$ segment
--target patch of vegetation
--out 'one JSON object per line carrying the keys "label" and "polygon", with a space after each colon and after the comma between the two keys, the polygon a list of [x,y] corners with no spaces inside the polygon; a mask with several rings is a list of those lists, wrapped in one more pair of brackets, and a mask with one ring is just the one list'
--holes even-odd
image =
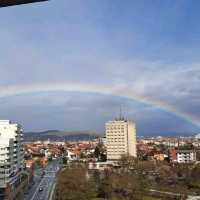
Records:
{"label": "patch of vegetation", "polygon": [[[184,198],[189,194],[200,194],[200,165],[176,164],[171,165],[170,163],[164,162],[140,161],[140,160],[128,157],[124,157],[119,162],[119,167],[101,171],[88,171],[84,164],[76,163],[63,171],[58,175],[57,194],[57,200],[101,200],[105,199],[110,200],[143,200],[176,199]],[[152,192],[151,189],[158,191],[159,192]],[[179,196],[175,195],[177,194],[182,194]]]}

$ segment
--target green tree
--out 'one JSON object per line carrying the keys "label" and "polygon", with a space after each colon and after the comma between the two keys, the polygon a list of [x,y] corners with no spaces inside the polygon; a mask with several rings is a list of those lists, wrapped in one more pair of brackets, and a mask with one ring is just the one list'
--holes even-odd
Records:
{"label": "green tree", "polygon": [[103,144],[99,143],[96,147],[94,153],[95,158],[99,159],[97,160],[100,161],[106,161],[106,150]]}

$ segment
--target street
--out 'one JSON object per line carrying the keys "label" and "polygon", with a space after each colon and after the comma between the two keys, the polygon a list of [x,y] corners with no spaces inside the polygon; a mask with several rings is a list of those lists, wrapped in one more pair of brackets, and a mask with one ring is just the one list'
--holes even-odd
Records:
{"label": "street", "polygon": [[[53,185],[55,184],[56,178],[56,174],[59,169],[59,162],[58,160],[54,160],[50,162],[49,163],[44,169],[36,169],[35,171],[34,180],[34,184],[32,184],[29,190],[25,193],[24,200],[48,200],[50,199],[50,195],[52,191]],[[44,172],[43,178],[42,176],[43,170]]]}

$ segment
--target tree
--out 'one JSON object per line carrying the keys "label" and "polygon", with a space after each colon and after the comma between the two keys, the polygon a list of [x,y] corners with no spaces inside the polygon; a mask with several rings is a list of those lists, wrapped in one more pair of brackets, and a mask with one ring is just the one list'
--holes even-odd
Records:
{"label": "tree", "polygon": [[95,197],[96,197],[95,185],[94,184],[87,176],[87,171],[85,168],[77,167],[79,168],[67,169],[61,172],[60,173],[58,176],[58,181],[56,191],[56,199],[59,200],[90,200]]}
{"label": "tree", "polygon": [[65,164],[69,163],[68,162],[68,158],[67,157],[63,157],[62,159],[62,163]]}
{"label": "tree", "polygon": [[200,150],[199,148],[196,152],[196,157],[197,161],[200,161]]}
{"label": "tree", "polygon": [[96,157],[99,161],[100,155],[100,148],[101,147],[97,146],[96,145],[94,153],[95,159]]}
{"label": "tree", "polygon": [[104,146],[102,145],[104,144],[99,143],[96,147],[94,153],[95,159],[96,157],[98,161],[106,161],[106,151]]}
{"label": "tree", "polygon": [[130,156],[122,155],[120,160],[118,161],[120,162],[118,162],[122,169],[126,170],[129,169],[134,169],[138,163],[138,159],[134,157]]}

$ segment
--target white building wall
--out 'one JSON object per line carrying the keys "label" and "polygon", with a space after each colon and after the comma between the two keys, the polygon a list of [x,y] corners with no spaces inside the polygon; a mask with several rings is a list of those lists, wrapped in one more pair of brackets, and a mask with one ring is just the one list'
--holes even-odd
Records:
{"label": "white building wall", "polygon": [[180,163],[186,163],[195,162],[196,160],[196,156],[195,152],[191,151],[192,152],[178,152],[177,155],[177,162]]}
{"label": "white building wall", "polygon": [[0,188],[5,187],[6,183],[9,182],[11,174],[15,173],[14,172],[14,167],[13,169],[14,161],[13,155],[14,149],[14,145],[13,140],[8,139],[4,139],[0,137]]}
{"label": "white building wall", "polygon": [[128,122],[128,153],[130,156],[137,157],[136,146],[136,125],[133,123],[129,121]]}
{"label": "white building wall", "polygon": [[0,120],[0,187],[6,187],[6,184],[10,182],[23,170],[24,164],[24,151],[22,141],[23,143],[23,138],[22,129],[20,125],[11,123],[10,121],[6,120]]}

